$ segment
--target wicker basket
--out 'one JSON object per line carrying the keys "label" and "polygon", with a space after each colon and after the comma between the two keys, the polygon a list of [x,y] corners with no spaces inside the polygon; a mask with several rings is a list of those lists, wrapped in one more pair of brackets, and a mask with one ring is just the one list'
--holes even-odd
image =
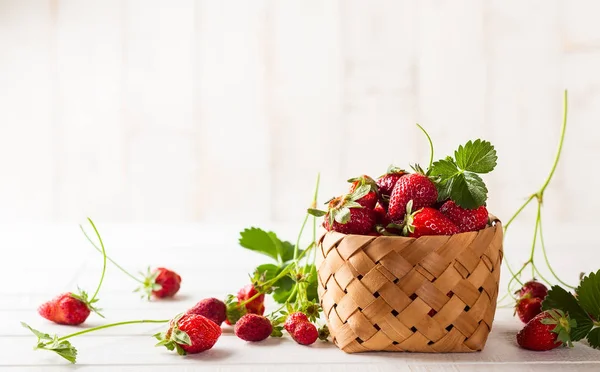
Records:
{"label": "wicker basket", "polygon": [[320,238],[318,245],[319,296],[334,343],[343,351],[349,353],[369,351],[452,352],[470,352],[482,350],[492,327],[496,306],[502,256],[502,228],[500,222],[492,217],[492,225],[480,231],[447,236],[426,236],[418,238],[348,235],[330,231]]}

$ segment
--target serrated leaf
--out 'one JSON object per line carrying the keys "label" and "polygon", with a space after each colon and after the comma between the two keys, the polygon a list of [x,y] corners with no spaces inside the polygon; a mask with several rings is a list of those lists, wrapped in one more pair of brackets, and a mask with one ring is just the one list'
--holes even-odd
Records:
{"label": "serrated leaf", "polygon": [[[283,263],[293,260],[294,256],[294,244],[293,244],[288,241],[282,241],[282,254],[281,258]],[[298,249],[298,254],[301,254],[303,250],[302,249]]]}
{"label": "serrated leaf", "polygon": [[60,356],[72,363],[76,363],[77,352],[76,348],[73,347],[69,341],[65,340],[59,341],[56,335],[52,343],[44,345],[43,349],[48,350],[55,352]]}
{"label": "serrated leaf", "polygon": [[307,280],[308,284],[306,288],[306,293],[308,301],[313,301],[318,302],[318,283],[316,265],[307,265],[305,272],[307,272]]}
{"label": "serrated leaf", "polygon": [[282,333],[283,327],[281,326],[274,326],[272,329],[271,335],[269,336],[274,337],[282,337],[283,335],[283,331]]}
{"label": "serrated leaf", "polygon": [[490,142],[478,139],[474,141],[469,141],[463,146],[462,144],[455,152],[455,157],[456,163],[460,169],[481,174],[491,172],[495,167],[497,163],[497,156],[494,147]]}
{"label": "serrated leaf", "polygon": [[438,197],[437,201],[439,202],[443,202],[449,199],[450,199],[450,193],[452,186],[453,182],[452,178],[442,182],[435,182],[436,187],[438,192]]}
{"label": "serrated leaf", "polygon": [[442,182],[448,180],[456,175],[460,172],[456,164],[452,160],[452,158],[447,158],[445,159],[439,160],[433,163],[429,173],[433,176],[438,176]]}
{"label": "serrated leaf", "polygon": [[366,184],[359,186],[351,195],[351,201],[355,201],[360,199],[368,194],[371,190],[371,186],[367,184]]}
{"label": "serrated leaf", "polygon": [[275,260],[278,260],[278,252],[277,248],[273,242],[271,235],[267,232],[259,228],[252,228],[243,230],[240,234],[239,244],[243,247],[250,250],[261,253],[270,257]]}
{"label": "serrated leaf", "polygon": [[600,349],[600,327],[596,327],[598,328],[594,328],[591,332],[590,331],[586,338],[591,347],[595,348],[596,349]]}
{"label": "serrated leaf", "polygon": [[25,328],[29,329],[39,340],[51,340],[53,339],[49,334],[41,332],[33,328],[27,324],[23,322],[21,322],[21,325]]}
{"label": "serrated leaf", "polygon": [[175,345],[174,345],[178,354],[179,355],[183,356],[187,354],[187,353],[179,344],[175,343]]}
{"label": "serrated leaf", "polygon": [[280,267],[274,264],[264,264],[257,267],[256,266],[255,273],[259,274],[264,280],[264,281],[268,281],[276,277],[277,274],[281,271]]}
{"label": "serrated leaf", "polygon": [[552,286],[547,295],[542,303],[542,310],[549,310],[556,309],[561,310],[568,314],[570,318],[576,321],[576,326],[571,331],[571,341],[578,341],[586,337],[586,336],[593,326],[593,322],[579,304],[572,294],[559,286]]}
{"label": "serrated leaf", "polygon": [[477,174],[470,172],[464,172],[454,177],[450,190],[450,197],[455,203],[464,208],[469,209],[474,209],[483,205],[487,199],[487,193],[488,191],[483,181]]}
{"label": "serrated leaf", "polygon": [[579,303],[583,309],[595,319],[600,319],[600,270],[596,273],[591,273],[582,279],[576,291]]}

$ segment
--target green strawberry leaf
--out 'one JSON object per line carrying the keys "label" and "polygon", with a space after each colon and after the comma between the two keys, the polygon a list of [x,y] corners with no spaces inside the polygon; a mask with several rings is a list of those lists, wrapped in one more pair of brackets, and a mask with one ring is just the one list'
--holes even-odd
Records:
{"label": "green strawberry leaf", "polygon": [[177,343],[177,344],[191,346],[192,344],[191,340],[188,334],[180,329],[176,327],[174,327],[172,332],[171,339]]}
{"label": "green strawberry leaf", "polygon": [[430,173],[432,176],[436,176],[440,177],[440,181],[443,182],[451,179],[456,175],[460,173],[458,168],[454,161],[450,156],[445,159],[439,160],[433,163]]}
{"label": "green strawberry leaf", "polygon": [[360,199],[368,194],[371,190],[371,186],[367,184],[364,184],[355,189],[353,193],[351,194],[350,195],[350,199],[351,201],[355,201]]}
{"label": "green strawberry leaf", "polygon": [[279,325],[277,326],[273,326],[271,335],[269,336],[274,337],[282,337],[283,335],[283,331],[282,333],[283,328],[284,327]]}
{"label": "green strawberry leaf", "polygon": [[307,265],[307,269],[304,270],[307,272],[306,277],[307,282],[306,293],[308,301],[314,301],[318,302],[318,290],[317,271],[315,265]]}
{"label": "green strawberry leaf", "polygon": [[596,349],[600,349],[600,327],[596,327],[590,332],[589,333],[586,338],[591,347],[595,348]]}
{"label": "green strawberry leaf", "polygon": [[482,174],[491,172],[495,167],[497,163],[497,156],[494,147],[490,142],[478,139],[475,141],[468,141],[464,146],[462,145],[456,150],[454,155],[459,168],[463,170]]}
{"label": "green strawberry leaf", "polygon": [[255,277],[259,277],[263,283],[270,280],[274,278],[280,273],[282,269],[278,266],[274,264],[262,264],[264,265],[259,265],[255,270]]}
{"label": "green strawberry leaf", "polygon": [[340,210],[336,211],[334,218],[336,222],[340,223],[341,224],[345,224],[350,220],[351,214],[350,209],[346,207],[342,207]]}
{"label": "green strawberry leaf", "polygon": [[43,340],[51,340],[53,339],[49,334],[41,332],[33,328],[27,324],[23,322],[21,322],[21,325],[25,328],[29,329],[38,339],[38,341]]}
{"label": "green strawberry leaf", "polygon": [[264,254],[279,262],[286,262],[293,259],[294,245],[289,242],[280,240],[274,232],[268,232],[259,228],[252,227],[241,232],[240,235],[239,244],[243,247],[250,250]]}
{"label": "green strawberry leaf", "polygon": [[294,280],[288,276],[284,276],[273,285],[276,287],[273,293],[273,299],[278,303],[284,304],[289,297],[289,301],[294,301],[296,296],[294,294],[290,299],[290,296],[296,284]]}
{"label": "green strawberry leaf", "polygon": [[576,291],[579,303],[584,310],[595,319],[600,319],[600,270],[596,273],[591,273],[582,279]]}
{"label": "green strawberry leaf", "polygon": [[464,208],[469,209],[474,209],[483,205],[487,199],[487,193],[488,191],[483,181],[477,174],[469,172],[465,172],[455,176],[452,180],[450,190],[450,197],[455,203]]}
{"label": "green strawberry leaf", "polygon": [[327,214],[327,212],[325,211],[314,208],[308,208],[306,212],[316,217],[321,217]]}
{"label": "green strawberry leaf", "polygon": [[77,352],[76,348],[72,346],[70,342],[66,340],[59,340],[57,336],[55,336],[52,343],[44,345],[41,349],[49,350],[55,352],[60,356],[72,363],[76,363]]}
{"label": "green strawberry leaf", "polygon": [[571,341],[578,341],[586,337],[586,336],[593,327],[593,322],[588,315],[582,308],[575,297],[569,292],[559,286],[552,286],[542,304],[542,310],[549,310],[556,309],[561,310],[568,314],[571,319],[575,320],[576,326],[571,329]]}

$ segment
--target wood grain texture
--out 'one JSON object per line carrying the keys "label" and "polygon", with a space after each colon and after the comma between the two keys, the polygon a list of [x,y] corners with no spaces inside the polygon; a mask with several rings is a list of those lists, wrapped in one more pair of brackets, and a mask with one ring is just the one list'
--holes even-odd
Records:
{"label": "wood grain texture", "polygon": [[600,38],[594,16],[600,8],[593,0],[507,1],[360,1],[226,0],[138,1],[4,0],[0,2],[0,160],[0,221],[19,219],[73,221],[87,214],[114,221],[202,221],[219,222],[300,221],[318,170],[322,175],[322,200],[346,190],[345,179],[363,173],[379,176],[391,162],[407,168],[411,162],[427,163],[429,148],[414,123],[425,125],[435,142],[438,157],[451,153],[458,143],[480,135],[496,144],[500,158],[497,170],[486,178],[490,191],[489,208],[503,219],[542,181],[550,166],[560,126],[562,88],[571,88],[571,120],[563,159],[545,202],[550,226],[591,221],[594,203],[561,203],[566,198],[600,187],[600,176],[591,173],[585,186],[573,180],[597,159],[600,112],[596,107],[600,74],[597,67]]}

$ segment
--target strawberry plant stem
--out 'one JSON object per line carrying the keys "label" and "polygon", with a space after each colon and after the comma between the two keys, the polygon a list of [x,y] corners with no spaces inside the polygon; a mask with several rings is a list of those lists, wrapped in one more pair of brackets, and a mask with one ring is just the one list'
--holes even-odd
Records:
{"label": "strawberry plant stem", "polygon": [[134,320],[132,321],[126,321],[108,324],[87,329],[77,332],[58,338],[59,341],[61,341],[74,337],[88,333],[103,329],[124,325],[134,324],[147,323],[166,323],[171,320]]}
{"label": "strawberry plant stem", "polygon": [[544,193],[551,181],[555,173],[562,151],[566,131],[568,106],[568,99],[567,92],[565,89],[563,104],[563,117],[559,142],[553,164],[547,177],[538,191],[530,196],[525,202],[513,215],[508,221],[504,227],[504,233],[506,234],[508,228],[511,224],[522,212],[528,205],[531,201],[535,199],[537,203],[536,219],[532,244],[531,251],[529,258],[521,267],[517,272],[514,272],[507,259],[505,261],[507,267],[512,276],[508,284],[508,294],[514,298],[512,284],[516,282],[523,285],[520,279],[521,275],[527,266],[531,265],[532,277],[539,276],[542,281],[551,284],[543,275],[535,263],[535,250],[539,233],[539,240],[546,265],[554,278],[563,285],[574,290],[574,287],[569,285],[560,279],[552,267],[548,258],[543,238],[542,229],[542,216],[541,212],[543,203]]}
{"label": "strawberry plant stem", "polygon": [[96,289],[92,297],[89,301],[89,303],[93,303],[97,296],[99,292],[103,282],[105,274],[106,268],[106,264],[107,258],[105,249],[101,236],[98,231],[93,221],[89,218],[88,219],[89,223],[90,223],[94,230],[99,240],[102,249],[103,261],[103,266],[101,275],[100,280]]}
{"label": "strawberry plant stem", "polygon": [[429,135],[422,126],[417,123],[418,128],[425,134],[429,143],[430,151],[430,156],[428,170],[431,169],[433,162],[434,153],[434,149],[432,141]]}
{"label": "strawberry plant stem", "polygon": [[[106,259],[109,261],[116,267],[125,274],[134,280],[141,284],[144,284],[144,281],[138,278],[131,274],[121,266],[109,256],[106,256]],[[102,253],[102,251],[91,239],[87,234],[83,227],[80,224],[80,228],[86,238],[90,243],[98,252]]]}

